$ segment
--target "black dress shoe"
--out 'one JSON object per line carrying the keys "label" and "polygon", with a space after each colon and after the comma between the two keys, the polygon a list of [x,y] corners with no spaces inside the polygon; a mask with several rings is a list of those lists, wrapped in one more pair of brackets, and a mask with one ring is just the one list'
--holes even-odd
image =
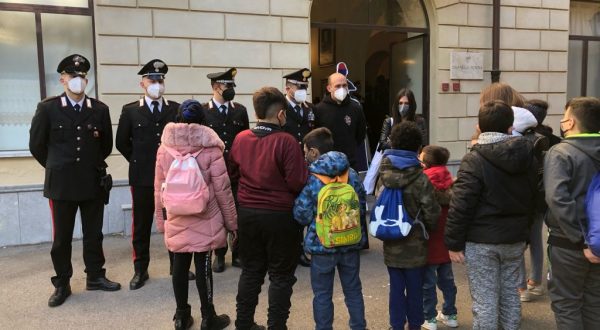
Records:
{"label": "black dress shoe", "polygon": [[310,267],[311,265],[311,260],[305,255],[307,254],[302,253],[300,256],[298,263],[302,266],[305,267]]}
{"label": "black dress shoe", "polygon": [[188,280],[191,281],[195,280],[196,278],[195,274],[191,271],[189,271],[188,274]]}
{"label": "black dress shoe", "polygon": [[140,288],[145,285],[145,281],[149,279],[149,276],[147,271],[145,271],[141,273],[135,273],[129,284],[130,291],[131,290],[135,290]]}
{"label": "black dress shoe", "polygon": [[54,292],[50,297],[48,301],[48,306],[51,307],[56,307],[62,305],[71,294],[71,288],[69,284],[65,286],[57,287]]}
{"label": "black dress shoe", "polygon": [[225,269],[225,260],[224,256],[217,256],[214,261],[212,266],[213,270],[213,272],[218,273],[220,273],[224,271]]}
{"label": "black dress shoe", "polygon": [[240,261],[239,257],[235,257],[233,258],[232,259],[232,266],[235,267],[241,268],[242,267],[241,260]]}
{"label": "black dress shoe", "polygon": [[119,283],[108,280],[106,277],[99,277],[101,278],[91,279],[87,279],[86,284],[86,290],[93,290],[112,291],[116,291],[120,290],[121,286]]}

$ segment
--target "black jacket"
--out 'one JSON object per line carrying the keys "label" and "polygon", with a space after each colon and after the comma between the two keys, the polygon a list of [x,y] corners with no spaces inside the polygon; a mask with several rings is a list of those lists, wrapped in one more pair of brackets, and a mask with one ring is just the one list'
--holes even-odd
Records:
{"label": "black jacket", "polygon": [[332,132],[334,141],[334,150],[345,153],[349,161],[352,168],[356,168],[357,160],[355,156],[358,145],[364,141],[366,133],[366,122],[362,107],[358,102],[353,100],[348,96],[339,104],[332,99],[330,95],[326,95],[323,100],[315,107],[315,123],[316,127],[326,127]]}
{"label": "black jacket", "polygon": [[164,99],[162,107],[158,121],[155,120],[148,104],[142,98],[137,101],[127,104],[123,106],[117,130],[115,142],[117,150],[129,161],[129,185],[136,186],[153,187],[154,182],[156,155],[159,146],[160,146],[162,131],[167,123],[175,121],[175,117],[179,106],[177,102]]}
{"label": "black jacket", "polygon": [[48,98],[39,103],[31,124],[29,146],[31,152],[34,157],[45,169],[44,196],[50,199],[77,201],[104,198],[100,185],[101,170],[106,168],[105,160],[112,151],[112,129],[108,106],[97,100],[86,96],[82,108],[79,113],[74,110],[68,98],[64,94]]}
{"label": "black jacket", "polygon": [[303,149],[303,145],[302,142],[304,138],[314,127],[315,123],[314,106],[312,103],[306,102],[299,104],[302,109],[302,116],[298,115],[296,111],[288,101],[286,112],[286,123],[283,127],[284,131],[285,131],[293,135],[298,142],[301,148]]}
{"label": "black jacket", "polygon": [[249,128],[249,121],[246,108],[242,105],[236,102],[229,102],[228,105],[227,115],[225,116],[220,113],[219,109],[215,108],[212,100],[202,105],[205,112],[205,118],[203,124],[212,128],[219,136],[219,138],[225,143],[224,158],[227,164],[228,163],[230,150],[236,135]]}
{"label": "black jacket", "polygon": [[504,141],[490,144],[477,144],[473,146],[472,151],[463,157],[452,191],[453,191],[445,232],[445,242],[450,251],[463,251],[466,241],[491,244],[508,244],[528,241],[529,230],[533,217],[536,182],[536,175],[532,152],[533,144],[523,137],[515,137]]}

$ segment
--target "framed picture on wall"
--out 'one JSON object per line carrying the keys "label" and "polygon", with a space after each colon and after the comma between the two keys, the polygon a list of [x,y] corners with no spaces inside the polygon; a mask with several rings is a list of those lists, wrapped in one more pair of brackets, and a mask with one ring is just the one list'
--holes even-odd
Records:
{"label": "framed picture on wall", "polygon": [[320,28],[319,31],[318,49],[319,51],[318,58],[319,62],[319,66],[329,66],[335,64],[335,47],[336,43],[335,36],[335,30],[330,28]]}

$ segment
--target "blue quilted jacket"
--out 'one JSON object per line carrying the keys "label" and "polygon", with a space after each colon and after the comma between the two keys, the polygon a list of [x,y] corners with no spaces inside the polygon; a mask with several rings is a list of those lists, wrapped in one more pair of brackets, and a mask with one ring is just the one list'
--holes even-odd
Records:
{"label": "blue quilted jacket", "polygon": [[[349,251],[358,250],[366,243],[367,237],[365,216],[366,210],[365,198],[366,194],[363,186],[356,171],[351,168],[347,158],[343,153],[335,151],[331,151],[320,156],[319,158],[309,165],[309,177],[306,185],[295,201],[293,212],[297,222],[304,226],[309,226],[304,241],[304,249],[307,253],[314,254],[330,254],[339,252],[343,253]],[[362,238],[359,244],[352,245],[333,248],[326,248],[322,246],[317,236],[316,231],[317,196],[320,190],[324,185],[313,173],[333,177],[340,175],[347,170],[349,170],[349,179],[348,183],[355,189],[359,198],[360,206],[360,217],[362,233]]]}

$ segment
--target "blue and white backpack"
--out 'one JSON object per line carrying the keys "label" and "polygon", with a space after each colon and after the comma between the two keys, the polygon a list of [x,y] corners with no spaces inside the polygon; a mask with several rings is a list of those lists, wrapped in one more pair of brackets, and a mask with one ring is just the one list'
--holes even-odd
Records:
{"label": "blue and white backpack", "polygon": [[377,200],[370,216],[369,233],[373,236],[384,241],[401,239],[408,236],[413,226],[417,224],[421,225],[423,230],[425,239],[429,238],[428,234],[423,223],[419,220],[420,208],[414,220],[408,213],[403,202],[403,189],[384,188]]}
{"label": "blue and white backpack", "polygon": [[585,203],[587,217],[588,221],[587,225],[587,229],[584,233],[586,243],[594,255],[600,256],[600,172],[598,172],[592,179],[587,191]]}

